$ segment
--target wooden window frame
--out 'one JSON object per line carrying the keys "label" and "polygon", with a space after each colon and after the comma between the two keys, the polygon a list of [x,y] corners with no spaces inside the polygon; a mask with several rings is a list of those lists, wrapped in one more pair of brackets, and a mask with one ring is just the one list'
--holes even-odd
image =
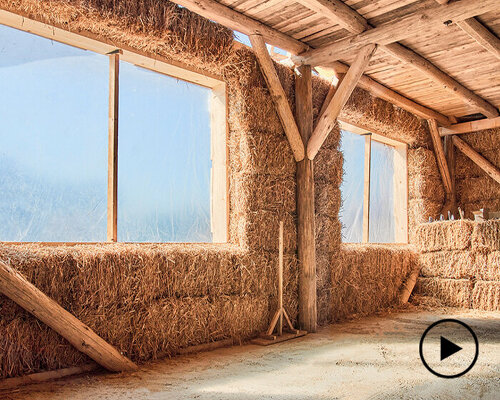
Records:
{"label": "wooden window frame", "polygon": [[[122,47],[112,43],[101,40],[89,34],[79,34],[15,14],[4,10],[0,10],[0,24],[74,47],[110,57],[109,79],[109,103],[108,146],[108,180],[107,195],[108,199],[107,210],[107,242],[117,242],[117,208],[118,132],[119,60],[124,61],[143,68],[184,81],[211,89],[210,104],[211,148],[211,155],[212,165],[210,177],[210,185],[211,189],[210,204],[212,243],[226,243],[228,239],[229,209],[227,163],[228,165],[227,134],[228,130],[227,121],[227,89],[226,84],[221,77],[175,61],[166,59],[157,55],[146,53],[126,46]],[[86,244],[91,242],[35,242],[47,244]],[[30,243],[28,242],[2,242],[6,243]]]}
{"label": "wooden window frame", "polygon": [[390,146],[395,149],[394,156],[394,174],[393,178],[394,192],[394,242],[386,244],[408,244],[408,175],[407,158],[408,144],[389,138],[382,135],[339,119],[340,129],[359,135],[365,136],[364,163],[363,215],[362,243],[366,244],[371,243],[369,240],[369,212],[370,190],[371,158],[371,142],[376,141]]}

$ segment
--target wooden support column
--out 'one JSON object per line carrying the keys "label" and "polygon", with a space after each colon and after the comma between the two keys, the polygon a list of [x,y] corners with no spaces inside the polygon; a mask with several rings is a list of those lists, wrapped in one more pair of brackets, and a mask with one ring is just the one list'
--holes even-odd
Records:
{"label": "wooden support column", "polygon": [[[444,143],[444,147],[445,155],[449,171],[450,176],[452,199],[456,204],[456,192],[455,171],[456,157],[455,148],[453,144],[452,139],[449,135],[443,138]],[[452,210],[454,212],[456,211]]]}
{"label": "wooden support column", "polygon": [[[454,145],[463,153],[468,157],[477,165],[482,169],[493,179],[500,184],[500,170],[490,162],[478,153],[468,144],[457,136],[452,136],[452,140]],[[479,187],[478,190],[482,190]]]}
{"label": "wooden support column", "polygon": [[446,195],[446,203],[453,203],[453,196],[451,180],[449,170],[440,136],[439,134],[437,122],[434,120],[428,120],[429,127],[434,149],[439,171],[442,179]]}
{"label": "wooden support column", "polygon": [[108,133],[108,176],[107,199],[107,240],[113,242],[117,242],[117,205],[118,201],[117,196],[118,164],[118,132],[119,88],[119,53],[117,52],[109,55],[109,104]]}
{"label": "wooden support column", "polygon": [[132,371],[138,369],[135,364],[99,336],[74,316],[48,297],[7,264],[0,262],[0,292],[8,297],[62,336],[76,348],[110,371]]}
{"label": "wooden support column", "polygon": [[[315,217],[314,194],[314,174],[313,161],[306,158],[297,163],[297,198],[298,232],[299,282],[299,327],[310,332],[315,332],[317,327],[316,271],[315,240]],[[297,68],[296,86],[295,90],[296,100],[296,120],[303,143],[307,143],[312,134],[313,126],[312,83],[311,66],[305,65]]]}
{"label": "wooden support column", "polygon": [[365,137],[365,143],[364,166],[364,187],[363,212],[362,243],[369,243],[369,219],[370,197],[371,156],[371,134],[367,134]]}

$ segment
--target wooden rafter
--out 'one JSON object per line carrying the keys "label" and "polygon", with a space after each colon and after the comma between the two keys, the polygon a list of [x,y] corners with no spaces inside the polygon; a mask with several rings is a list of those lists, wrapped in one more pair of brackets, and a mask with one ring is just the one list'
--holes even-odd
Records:
{"label": "wooden rafter", "polygon": [[249,37],[260,66],[273,100],[284,130],[293,152],[296,161],[302,161],[305,157],[305,148],[294,117],[271,58],[267,49],[265,41],[261,35],[250,35]]}
{"label": "wooden rafter", "polygon": [[457,136],[452,136],[452,140],[454,145],[464,154],[468,157],[477,165],[482,169],[493,179],[500,184],[500,170],[485,158],[477,152],[468,144]]}
{"label": "wooden rafter", "polygon": [[206,18],[217,22],[231,29],[238,31],[247,35],[261,35],[267,43],[272,44],[296,54],[304,51],[309,48],[307,45],[285,34],[262,23],[230,8],[214,0],[173,0],[173,2],[182,6]]}
{"label": "wooden rafter", "polygon": [[444,136],[460,134],[469,133],[483,130],[487,129],[500,128],[500,117],[495,118],[478,120],[455,124],[445,127],[439,127],[440,136]]}
{"label": "wooden rafter", "polygon": [[[459,97],[465,102],[489,117],[494,117],[499,115],[498,110],[492,105],[445,73],[433,64],[415,52],[395,42],[380,46],[383,50],[392,56],[418,70],[429,78],[437,83],[454,95]],[[359,34],[364,31],[368,33],[375,31],[380,28],[370,29],[368,22],[365,18],[339,0],[331,0],[332,7],[323,10],[324,7],[319,7],[320,1],[316,0],[303,0],[303,4],[318,12],[322,9],[323,13],[334,23],[341,21],[343,26],[351,32],[355,34]],[[362,23],[353,24],[352,21],[359,21],[360,18]],[[334,7],[340,2],[343,6]],[[321,49],[308,51],[311,53]],[[337,53],[335,58],[340,58]],[[330,56],[330,61],[334,58]],[[301,59],[302,55],[297,58]]]}
{"label": "wooden rafter", "polygon": [[318,121],[316,126],[307,146],[307,155],[310,160],[313,160],[325,140],[332,129],[340,112],[357,84],[365,69],[376,50],[376,45],[371,44],[365,47],[359,52],[354,62],[349,69],[335,93],[327,108]]}
{"label": "wooden rafter", "polygon": [[498,0],[458,0],[448,5],[444,5],[418,12],[403,18],[337,41],[331,44],[305,52],[294,58],[297,62],[314,65],[327,65],[348,55],[360,48],[369,44],[387,45],[407,38],[441,29],[443,25],[461,21],[498,9]]}
{"label": "wooden rafter", "polygon": [[123,355],[114,347],[108,343],[83,323],[38,289],[14,269],[5,263],[0,262],[0,293],[8,297],[62,336],[76,348],[110,371],[132,371],[137,369],[137,365]]}
{"label": "wooden rafter", "polygon": [[492,54],[497,58],[500,59],[500,38],[499,38],[480,22],[475,18],[470,18],[456,23],[464,31],[475,40],[488,51]]}
{"label": "wooden rafter", "polygon": [[434,120],[428,120],[428,123],[432,140],[439,171],[442,179],[444,188],[446,193],[447,201],[451,201],[452,193],[452,183],[451,178],[444,151],[443,145],[440,138],[438,128],[437,122]]}
{"label": "wooden rafter", "polygon": [[495,117],[499,115],[498,109],[482,98],[461,84],[456,80],[445,73],[433,64],[413,51],[397,43],[393,43],[382,47],[383,51],[404,62],[410,65],[421,72],[429,78],[440,85],[450,93],[458,97],[475,109],[479,110],[488,117]]}

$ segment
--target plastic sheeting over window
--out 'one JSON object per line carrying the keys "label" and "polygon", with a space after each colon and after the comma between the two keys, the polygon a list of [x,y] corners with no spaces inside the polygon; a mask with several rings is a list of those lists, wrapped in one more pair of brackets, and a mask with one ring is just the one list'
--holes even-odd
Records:
{"label": "plastic sheeting over window", "polygon": [[365,141],[363,136],[352,133],[348,131],[341,130],[341,149],[344,158],[343,167],[343,180],[341,185],[342,203],[342,208],[340,212],[340,220],[342,224],[342,238],[343,242],[354,243],[362,241],[363,218],[364,160],[364,145]]}
{"label": "plastic sheeting over window", "polygon": [[390,243],[395,241],[395,235],[394,196],[394,153],[395,149],[391,146],[372,140],[371,151],[370,197],[369,228],[369,241],[376,243]]}
{"label": "plastic sheeting over window", "polygon": [[[395,149],[391,146],[372,140],[371,146],[370,197],[369,222],[369,242],[380,243],[390,243],[395,241],[394,189],[394,155]],[[342,241],[349,243],[362,243],[363,233],[364,187],[365,137],[342,129],[342,144],[341,148],[344,158],[344,174],[341,186],[342,200],[342,208],[340,214],[340,220],[342,224]]]}
{"label": "plastic sheeting over window", "polygon": [[206,88],[120,62],[120,94],[118,172],[118,241],[147,242],[175,241],[180,242],[211,242],[210,211],[210,196],[211,140],[209,103],[211,91]]}
{"label": "plastic sheeting over window", "polygon": [[106,241],[107,151],[108,58],[0,25],[0,241]]}

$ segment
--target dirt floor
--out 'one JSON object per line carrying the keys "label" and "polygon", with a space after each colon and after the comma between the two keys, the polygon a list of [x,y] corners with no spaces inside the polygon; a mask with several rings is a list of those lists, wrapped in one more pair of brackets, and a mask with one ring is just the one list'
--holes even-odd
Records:
{"label": "dirt floor", "polygon": [[[44,400],[143,399],[233,399],[246,400],[271,399],[497,399],[500,392],[500,313],[451,310],[397,312],[329,326],[321,329],[318,333],[272,346],[243,345],[146,364],[138,372],[130,374],[95,374],[35,385],[12,392],[0,393],[1,400],[30,399]],[[457,318],[471,326],[479,338],[479,357],[475,366],[464,376],[454,379],[437,378],[425,369],[419,358],[419,340],[425,329],[433,322],[446,317]]]}

